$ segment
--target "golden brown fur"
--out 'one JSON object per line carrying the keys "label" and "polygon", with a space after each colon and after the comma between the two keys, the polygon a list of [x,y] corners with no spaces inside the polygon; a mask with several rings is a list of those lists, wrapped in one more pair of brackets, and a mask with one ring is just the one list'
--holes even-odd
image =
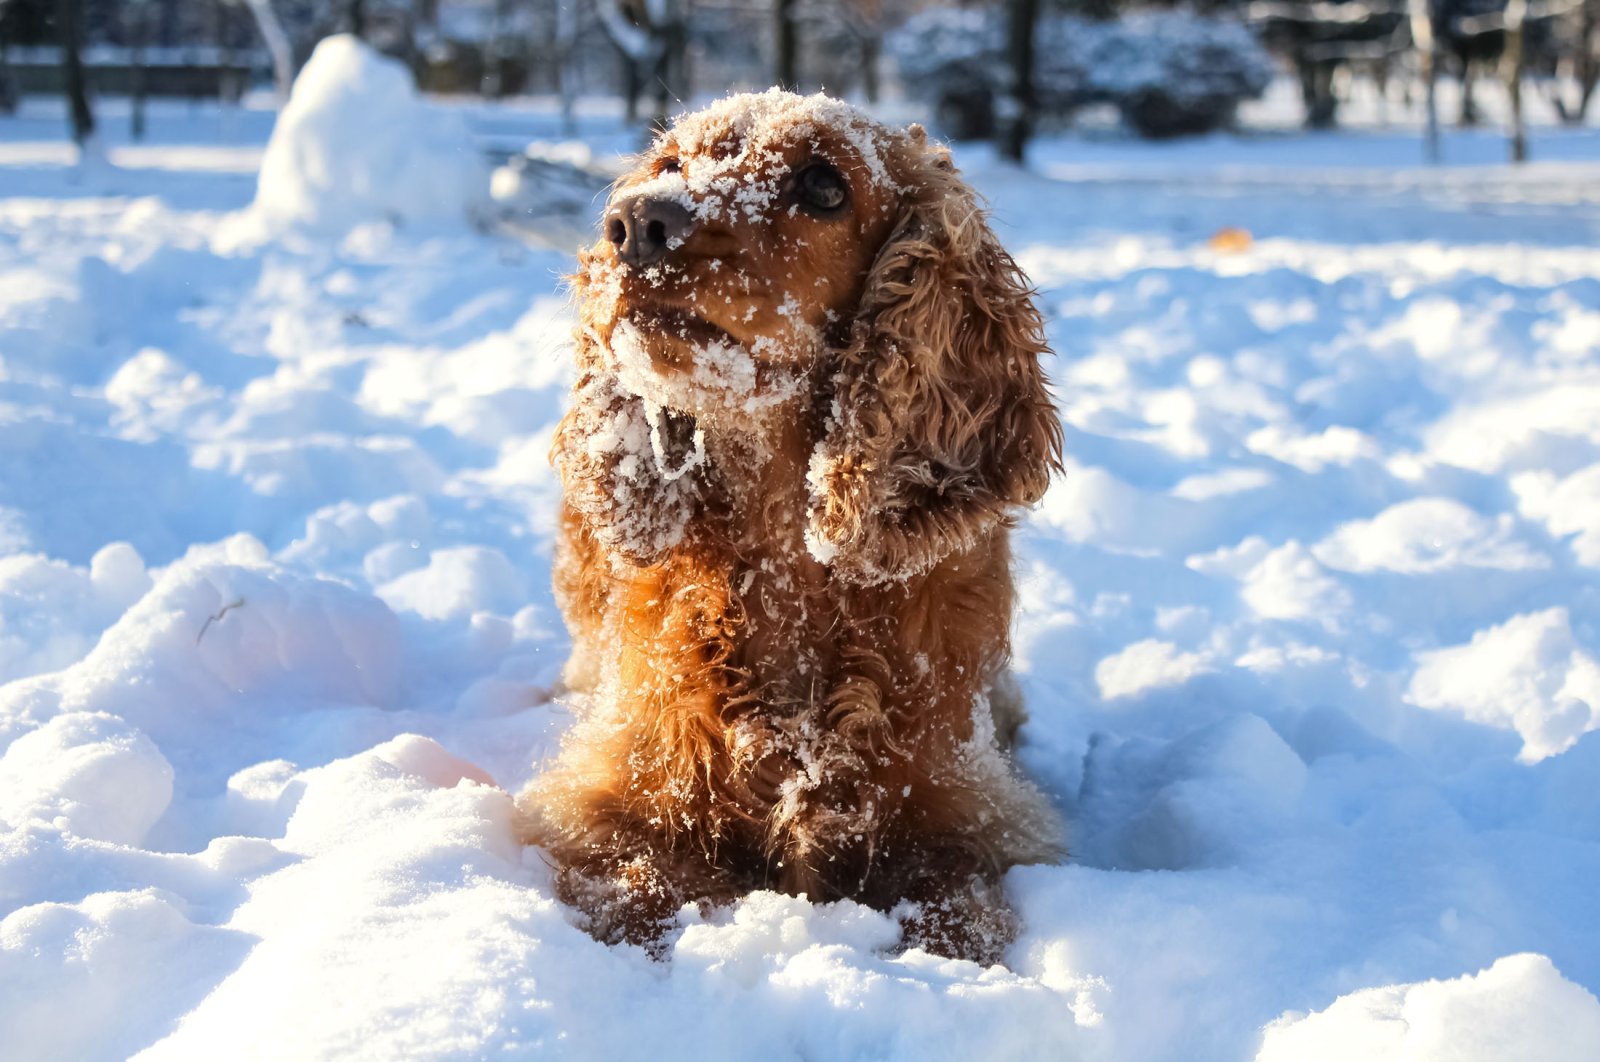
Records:
{"label": "golden brown fur", "polygon": [[[650,269],[623,264],[615,240],[603,237],[579,264],[578,384],[552,451],[566,491],[555,586],[575,646],[566,676],[581,713],[558,758],[521,797],[529,837],[555,861],[561,897],[584,912],[597,939],[654,943],[684,902],[722,903],[758,887],[900,910],[909,942],[980,960],[996,960],[1014,928],[997,885],[1006,867],[1059,856],[1060,823],[1002,750],[1021,715],[1007,670],[1013,593],[1008,536],[1013,513],[1041,497],[1060,458],[1060,430],[1039,364],[1046,342],[1026,279],[994,238],[968,187],[920,130],[890,131],[833,102],[771,93],[727,101],[671,129],[613,195],[692,200],[693,229]],[[822,216],[794,207],[796,173],[820,160],[837,168],[850,193],[843,213]]]}

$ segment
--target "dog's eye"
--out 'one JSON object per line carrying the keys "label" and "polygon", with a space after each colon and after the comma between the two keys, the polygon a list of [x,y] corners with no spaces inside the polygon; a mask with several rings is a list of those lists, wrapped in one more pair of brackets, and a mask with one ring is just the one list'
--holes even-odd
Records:
{"label": "dog's eye", "polygon": [[825,163],[815,163],[803,169],[796,177],[796,195],[802,204],[819,212],[831,213],[843,206],[847,197],[847,187],[843,176],[832,166]]}
{"label": "dog's eye", "polygon": [[669,156],[659,160],[656,166],[656,171],[657,175],[681,172],[682,167],[678,158]]}

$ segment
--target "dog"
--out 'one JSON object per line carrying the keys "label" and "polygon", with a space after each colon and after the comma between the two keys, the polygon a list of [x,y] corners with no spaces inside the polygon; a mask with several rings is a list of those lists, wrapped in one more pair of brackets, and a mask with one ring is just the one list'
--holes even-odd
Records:
{"label": "dog", "polygon": [[761,888],[827,901],[850,898],[899,917],[905,945],[986,963],[998,961],[1018,928],[998,883],[1008,866],[1059,860],[1064,829],[1045,797],[1018,772],[1007,751],[1023,713],[1007,664],[1014,593],[1008,535],[1020,508],[1039,500],[1061,463],[1062,431],[1040,363],[1048,351],[1032,290],[943,150],[917,126],[893,131],[839,100],[777,91],[733,96],[677,121],[614,187],[596,244],[581,256],[575,277],[577,378],[551,450],[564,490],[553,579],[574,647],[563,677],[579,714],[557,758],[519,798],[523,835],[551,859],[559,898],[579,910],[597,940],[642,944],[657,954],[684,903],[714,907]]}

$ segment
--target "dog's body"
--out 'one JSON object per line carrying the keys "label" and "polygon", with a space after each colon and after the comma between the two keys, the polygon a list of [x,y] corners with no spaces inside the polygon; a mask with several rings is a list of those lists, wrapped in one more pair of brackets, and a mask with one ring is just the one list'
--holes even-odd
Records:
{"label": "dog's body", "polygon": [[1008,541],[1010,512],[1040,497],[1059,459],[1060,429],[1039,368],[1043,331],[1023,277],[989,232],[966,187],[917,130],[893,133],[837,102],[775,92],[731,99],[679,122],[614,194],[605,235],[580,264],[579,381],[552,450],[566,490],[555,587],[575,645],[566,680],[584,709],[558,760],[522,797],[530,837],[556,861],[561,896],[584,911],[597,938],[652,943],[684,902],[724,902],[759,887],[903,910],[911,940],[944,952],[992,961],[1010,937],[1010,918],[995,886],[1005,867],[1059,855],[1059,821],[1001,750],[1021,716],[1007,670],[1013,592]]}

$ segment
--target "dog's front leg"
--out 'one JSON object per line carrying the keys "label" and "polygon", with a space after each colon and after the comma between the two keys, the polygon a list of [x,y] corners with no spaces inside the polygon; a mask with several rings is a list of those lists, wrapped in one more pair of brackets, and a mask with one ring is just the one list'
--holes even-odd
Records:
{"label": "dog's front leg", "polygon": [[902,926],[902,947],[920,947],[934,954],[969,960],[985,966],[1003,962],[1005,951],[1015,939],[1021,925],[999,884],[976,873],[930,874],[907,890],[907,900],[894,910]]}
{"label": "dog's front leg", "polygon": [[602,842],[588,846],[580,857],[559,863],[556,874],[557,898],[584,914],[590,934],[604,944],[626,943],[641,946],[658,960],[666,954],[668,933],[676,926],[678,914],[685,905],[698,904],[703,909],[731,902],[741,891],[698,852],[661,849],[624,827]]}

